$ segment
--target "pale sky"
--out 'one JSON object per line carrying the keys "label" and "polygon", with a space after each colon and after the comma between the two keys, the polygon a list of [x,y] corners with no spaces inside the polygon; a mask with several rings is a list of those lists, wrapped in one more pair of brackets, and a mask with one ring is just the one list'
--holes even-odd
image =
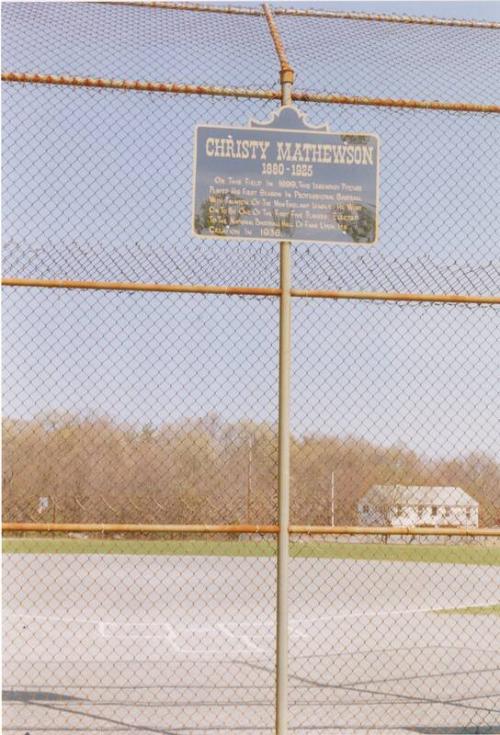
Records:
{"label": "pale sky", "polygon": [[[273,103],[4,84],[4,171],[3,228],[5,275],[123,280],[202,282],[246,283],[276,286],[277,245],[196,241],[190,236],[193,135],[195,124],[246,125],[250,117],[265,119],[273,109]],[[277,420],[277,301],[220,297],[113,294],[9,289],[4,295],[4,416],[30,417],[56,408],[83,415],[105,415],[141,426],[218,412],[224,420]],[[500,457],[498,369],[500,362],[497,312],[488,307],[418,307],[393,304],[293,300],[293,432],[359,436],[380,444],[402,443],[424,454],[439,456],[481,451]],[[498,259],[499,143],[497,122],[492,116],[391,110],[302,104],[312,123],[327,122],[332,130],[377,132],[381,139],[381,235],[376,251],[297,245],[294,249],[294,284],[299,287],[428,290],[464,289],[498,293],[498,274],[490,263]],[[209,83],[262,86],[272,83],[276,63],[272,46],[249,35],[222,41],[216,16],[205,14],[195,48],[199,60],[185,55],[194,14],[177,11],[178,34],[162,47],[164,15],[150,28],[147,9],[121,7],[120,54],[104,43],[108,22],[119,9],[105,6],[88,10],[107,21],[88,26],[97,34],[93,47],[85,21],[78,25],[74,11],[58,10],[65,30],[36,13],[26,12],[13,31],[17,8],[3,6],[4,65],[8,70],[156,79],[193,83],[200,68]],[[305,28],[288,18],[284,27],[299,89],[322,87],[352,94],[382,93],[457,100],[493,93],[500,77],[487,31],[480,31],[462,68],[457,71],[457,29],[405,30],[391,24],[348,26],[362,40],[347,60],[340,44],[326,44],[329,26],[314,20]],[[329,8],[499,20],[499,2],[419,2],[321,3]],[[419,57],[411,68],[390,63],[390,56],[406,58],[408,38],[415,39]],[[238,66],[230,54],[216,55],[213,38],[242,57]],[[317,32],[325,51],[319,60],[311,40]]]}

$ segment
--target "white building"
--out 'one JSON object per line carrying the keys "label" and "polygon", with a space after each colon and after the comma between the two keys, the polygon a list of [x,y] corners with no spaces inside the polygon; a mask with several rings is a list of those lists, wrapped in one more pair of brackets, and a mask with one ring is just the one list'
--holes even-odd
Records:
{"label": "white building", "polygon": [[478,527],[479,503],[459,487],[445,486],[373,485],[360,500],[357,507],[359,523],[363,526],[439,526]]}

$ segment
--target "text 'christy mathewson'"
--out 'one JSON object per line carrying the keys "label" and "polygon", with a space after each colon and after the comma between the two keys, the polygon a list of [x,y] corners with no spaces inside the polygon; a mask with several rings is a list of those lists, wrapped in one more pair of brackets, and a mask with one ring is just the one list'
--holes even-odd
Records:
{"label": "text 'christy mathewson'", "polygon": [[351,165],[373,165],[375,149],[373,145],[362,143],[344,143],[340,144],[287,142],[281,141],[269,141],[245,139],[233,139],[231,135],[226,137],[210,137],[205,140],[205,152],[208,157],[239,159],[248,159],[262,161],[272,160],[279,161]]}

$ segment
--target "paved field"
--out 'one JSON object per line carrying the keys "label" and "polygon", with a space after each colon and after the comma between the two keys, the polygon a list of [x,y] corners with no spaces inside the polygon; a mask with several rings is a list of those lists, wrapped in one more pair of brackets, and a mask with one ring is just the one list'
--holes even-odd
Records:
{"label": "paved field", "polygon": [[[275,559],[251,558],[7,554],[4,558],[4,732],[40,733],[124,733],[272,733],[274,721],[274,609]],[[300,558],[291,561],[290,690],[290,731],[294,733],[390,734],[409,733],[500,733],[500,616],[446,613],[441,610],[498,603],[500,596],[500,567],[466,565]]]}

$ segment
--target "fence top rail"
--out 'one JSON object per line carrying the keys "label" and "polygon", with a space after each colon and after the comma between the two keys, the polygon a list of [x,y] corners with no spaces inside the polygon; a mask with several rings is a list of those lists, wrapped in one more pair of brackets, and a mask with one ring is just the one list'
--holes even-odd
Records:
{"label": "fence top rail", "polygon": [[[65,533],[72,532],[125,533],[194,533],[276,535],[279,533],[279,526],[271,524],[167,524],[117,524],[95,523],[57,523],[5,522],[1,525],[3,532],[44,532]],[[349,526],[319,526],[289,525],[289,534],[299,535],[375,535],[394,536],[398,535],[452,536],[500,537],[500,528],[425,527]]]}
{"label": "fence top rail", "polygon": [[[27,84],[40,84],[121,90],[125,91],[158,92],[166,93],[251,98],[269,100],[281,100],[280,90],[267,90],[236,87],[195,85],[178,83],[88,77],[7,71],[2,73],[2,81]],[[290,95],[294,101],[367,106],[462,112],[500,113],[500,105],[462,102],[453,102],[425,100],[382,98],[299,91],[294,90]]]}
{"label": "fence top rail", "polygon": [[[468,28],[500,29],[500,23],[495,21],[481,21],[469,19],[442,18],[401,14],[375,13],[369,12],[273,7],[273,13],[277,15],[306,18],[325,18],[419,25],[425,25]],[[264,11],[259,7],[211,5],[199,3],[137,0],[138,2],[122,0],[115,2],[108,0],[103,0],[96,4],[133,6],[157,9],[179,10],[225,14],[255,16],[264,16]]]}

